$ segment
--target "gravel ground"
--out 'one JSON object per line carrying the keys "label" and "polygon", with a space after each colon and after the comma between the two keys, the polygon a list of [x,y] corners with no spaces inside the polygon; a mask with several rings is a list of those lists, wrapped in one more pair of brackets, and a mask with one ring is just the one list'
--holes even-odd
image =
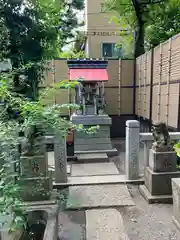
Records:
{"label": "gravel ground", "polygon": [[127,232],[129,236],[129,240],[180,240],[180,233],[177,229],[172,222],[172,204],[155,204],[149,205],[144,199],[139,192],[138,186],[130,185],[129,187],[132,198],[136,205],[135,207],[124,207],[118,209],[122,215]]}

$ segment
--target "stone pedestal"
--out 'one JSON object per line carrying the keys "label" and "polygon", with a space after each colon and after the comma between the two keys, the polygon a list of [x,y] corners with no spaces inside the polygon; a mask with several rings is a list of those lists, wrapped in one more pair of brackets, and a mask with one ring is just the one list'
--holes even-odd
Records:
{"label": "stone pedestal", "polygon": [[21,192],[21,196],[24,201],[35,201],[46,200],[50,199],[52,187],[52,177],[50,173],[49,171],[48,173],[48,164],[47,153],[42,154],[44,155],[36,156],[22,156],[21,159],[20,169],[21,171],[21,177],[19,181],[19,182],[22,187]]}
{"label": "stone pedestal", "polygon": [[161,202],[163,203],[167,202],[172,203],[172,192],[171,179],[174,178],[179,178],[180,176],[180,172],[176,170],[176,163],[177,159],[176,157],[176,153],[172,152],[156,152],[151,149],[150,151],[149,160],[149,167],[145,168],[144,178],[145,184],[140,186],[140,191],[141,193],[149,203],[157,202]]}
{"label": "stone pedestal", "polygon": [[176,225],[179,230],[180,230],[180,178],[176,178],[178,179],[172,179],[172,184],[173,200],[173,221],[175,225]]}
{"label": "stone pedestal", "polygon": [[94,115],[94,106],[92,105],[86,105],[86,109],[85,114],[88,115]]}
{"label": "stone pedestal", "polygon": [[83,154],[96,154],[100,153],[109,155],[107,156],[112,156],[117,155],[117,150],[112,148],[112,142],[111,144],[110,134],[111,118],[107,115],[103,114],[105,115],[73,115],[71,116],[71,120],[73,124],[82,124],[86,128],[99,125],[101,127],[100,128],[97,132],[93,134],[89,134],[82,132],[75,132],[74,135],[74,147],[75,153],[76,155]]}
{"label": "stone pedestal", "polygon": [[21,188],[21,196],[24,201],[40,201],[49,200],[51,196],[52,186],[52,180],[51,176],[47,177],[37,177],[29,178],[31,177],[25,178],[21,178],[19,182],[22,187]]}
{"label": "stone pedestal", "polygon": [[174,151],[172,152],[155,152],[154,150],[150,149],[149,152],[149,166],[152,171],[157,172],[174,172],[176,171],[177,157],[176,153]]}

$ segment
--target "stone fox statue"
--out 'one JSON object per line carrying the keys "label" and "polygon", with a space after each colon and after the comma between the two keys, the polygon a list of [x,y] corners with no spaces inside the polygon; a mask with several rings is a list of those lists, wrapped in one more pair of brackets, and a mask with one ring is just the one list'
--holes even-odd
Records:
{"label": "stone fox statue", "polygon": [[172,151],[173,149],[173,148],[169,134],[167,126],[164,122],[154,122],[152,128],[152,133],[154,141],[152,147],[153,150],[158,151]]}

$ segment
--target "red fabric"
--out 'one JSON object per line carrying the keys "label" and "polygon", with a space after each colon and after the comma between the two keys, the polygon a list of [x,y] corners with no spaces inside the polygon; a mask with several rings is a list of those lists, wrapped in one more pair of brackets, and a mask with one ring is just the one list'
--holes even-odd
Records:
{"label": "red fabric", "polygon": [[71,130],[67,136],[67,140],[66,140],[68,144],[72,144],[73,142],[73,130],[72,132]]}
{"label": "red fabric", "polygon": [[82,78],[82,81],[108,81],[108,74],[106,69],[69,69],[69,80],[78,80]]}

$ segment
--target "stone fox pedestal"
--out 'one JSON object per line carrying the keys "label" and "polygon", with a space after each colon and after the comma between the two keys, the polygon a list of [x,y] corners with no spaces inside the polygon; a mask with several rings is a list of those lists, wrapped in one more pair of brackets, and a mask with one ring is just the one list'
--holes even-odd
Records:
{"label": "stone fox pedestal", "polygon": [[150,151],[149,158],[149,167],[145,168],[144,178],[145,184],[140,186],[140,191],[141,193],[149,203],[157,202],[161,202],[163,203],[167,202],[172,203],[172,192],[171,179],[180,177],[180,172],[176,171],[176,169],[177,157],[175,152],[157,152],[151,149]]}
{"label": "stone fox pedestal", "polygon": [[83,132],[75,132],[74,135],[74,148],[75,154],[77,157],[78,161],[87,162],[93,162],[108,161],[108,156],[112,156],[117,155],[117,149],[113,149],[112,146],[110,137],[110,133],[111,119],[108,115],[104,114],[105,115],[73,115],[71,116],[71,120],[73,124],[82,124],[86,128],[99,125],[101,129],[97,130],[97,132],[92,134],[88,134]]}

